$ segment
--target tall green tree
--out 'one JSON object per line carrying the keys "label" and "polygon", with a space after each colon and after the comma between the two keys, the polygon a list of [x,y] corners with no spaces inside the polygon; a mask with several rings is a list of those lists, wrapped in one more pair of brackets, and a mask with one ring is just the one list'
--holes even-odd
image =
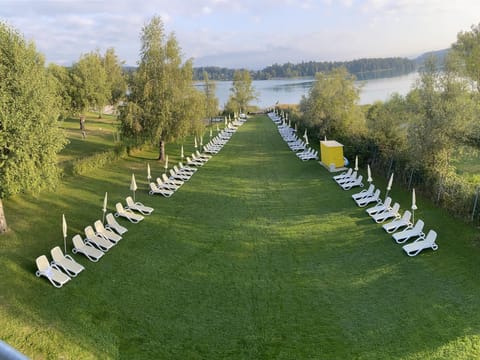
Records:
{"label": "tall green tree", "polygon": [[114,48],[110,48],[106,50],[106,51],[104,56],[102,60],[105,70],[107,86],[108,90],[107,102],[111,105],[116,105],[121,99],[125,97],[127,86],[126,79],[122,69],[124,62],[120,61],[118,57],[115,52]]}
{"label": "tall green tree", "polygon": [[231,93],[226,105],[227,111],[242,112],[247,112],[250,102],[258,98],[258,96],[252,83],[252,79],[249,70],[238,70],[234,72],[232,86],[230,89],[230,93]]}
{"label": "tall green tree", "polygon": [[100,117],[105,104],[110,97],[110,88],[107,79],[107,73],[104,66],[102,57],[98,51],[96,51],[81,56],[79,61],[73,65],[71,70],[72,82],[72,108],[81,113],[88,109],[93,109],[99,112]]}
{"label": "tall green tree", "polygon": [[48,73],[53,77],[54,83],[55,88],[59,102],[60,115],[62,119],[67,117],[73,113],[72,104],[72,84],[71,75],[69,69],[66,67],[51,63],[47,68]]}
{"label": "tall green tree", "polygon": [[308,94],[302,97],[300,104],[300,109],[303,114],[303,122],[305,126],[315,129],[319,137],[340,138],[364,131],[365,127],[365,122],[363,113],[358,105],[359,95],[359,89],[355,84],[355,77],[349,73],[343,66],[326,73],[321,72],[316,74],[315,81]]}
{"label": "tall green tree", "polygon": [[204,86],[203,88],[205,97],[205,115],[210,119],[214,117],[218,114],[219,102],[216,96],[216,86],[215,82],[211,81],[209,78],[208,73],[205,71],[203,72]]}
{"label": "tall green tree", "polygon": [[480,24],[471,26],[471,31],[462,32],[458,33],[456,42],[452,46],[453,53],[461,60],[461,65],[462,74],[472,79],[476,85],[477,92],[480,92]]}
{"label": "tall green tree", "polygon": [[121,110],[120,116],[121,124],[121,133],[125,142],[134,145],[140,145],[146,142],[159,145],[159,160],[165,160],[165,143],[182,137],[192,129],[192,121],[199,122],[204,116],[204,106],[197,107],[199,96],[193,85],[193,72],[191,59],[183,63],[181,56],[181,50],[174,34],[166,35],[162,21],[160,17],[153,17],[150,22],[143,27],[141,33],[141,45],[139,66],[130,85],[131,93],[126,104]]}
{"label": "tall green tree", "polygon": [[[33,43],[27,43],[19,33],[7,25],[0,23],[0,181],[0,198],[23,192],[37,192],[43,189],[55,186],[59,179],[60,173],[57,163],[57,153],[64,147],[66,140],[64,135],[57,125],[59,111],[53,78],[48,75],[42,55],[37,52]],[[0,232],[5,231],[6,223],[3,208],[0,202]]]}

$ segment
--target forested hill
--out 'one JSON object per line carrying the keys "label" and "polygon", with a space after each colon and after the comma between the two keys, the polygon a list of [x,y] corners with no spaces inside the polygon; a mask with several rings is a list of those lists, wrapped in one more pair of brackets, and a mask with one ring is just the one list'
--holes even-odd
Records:
{"label": "forested hill", "polygon": [[[407,74],[416,70],[416,61],[405,58],[394,57],[390,58],[368,58],[342,62],[318,62],[312,61],[295,64],[291,63],[279,64],[275,64],[258,71],[250,71],[254,80],[262,80],[274,78],[309,77],[313,77],[318,72],[325,72],[338,67],[342,66],[346,67],[349,72],[354,75],[360,80],[397,76]],[[203,71],[207,72],[210,80],[232,80],[235,69],[216,67],[199,67],[194,69],[194,78],[197,80],[203,80]]]}

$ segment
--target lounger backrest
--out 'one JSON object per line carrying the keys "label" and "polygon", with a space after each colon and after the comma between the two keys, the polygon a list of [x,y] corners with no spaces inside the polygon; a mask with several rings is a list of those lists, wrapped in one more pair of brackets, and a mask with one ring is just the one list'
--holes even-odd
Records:
{"label": "lounger backrest", "polygon": [[109,225],[116,224],[116,222],[112,213],[110,213],[106,215],[106,218],[107,222]]}
{"label": "lounger backrest", "polygon": [[131,196],[127,196],[126,198],[126,202],[129,207],[135,204],[134,203],[134,202]]}
{"label": "lounger backrest", "polygon": [[100,220],[96,220],[98,221],[95,221],[94,226],[96,231],[101,233],[105,231],[105,228],[103,224]]}
{"label": "lounger backrest", "polygon": [[125,211],[125,209],[124,209],[122,204],[120,203],[116,203],[116,205],[115,206],[118,213],[124,213]]}
{"label": "lounger backrest", "polygon": [[437,234],[434,230],[430,230],[427,235],[425,239],[425,243],[429,245],[429,246],[435,243],[436,237],[437,239]]}
{"label": "lounger backrest", "polygon": [[395,203],[392,208],[392,214],[396,214],[398,213],[400,208],[400,204],[399,203]]}
{"label": "lounger backrest", "polygon": [[413,229],[412,229],[415,233],[419,233],[423,231],[424,224],[423,220],[419,219],[416,223]]}
{"label": "lounger backrest", "polygon": [[402,218],[403,221],[408,222],[410,221],[411,217],[411,212],[408,210],[406,210],[403,215]]}
{"label": "lounger backrest", "polygon": [[176,174],[177,173],[173,170],[175,169],[170,169],[169,171],[171,176],[175,176]]}
{"label": "lounger backrest", "polygon": [[61,249],[58,246],[51,249],[51,254],[53,261],[57,262],[61,262],[65,257]]}
{"label": "lounger backrest", "polygon": [[356,177],[355,183],[359,184],[361,183],[363,179],[363,175],[360,175],[360,177],[359,175],[357,179]]}
{"label": "lounger backrest", "polygon": [[95,233],[92,227],[90,225],[86,227],[85,227],[84,231],[87,238],[91,238],[95,236]]}
{"label": "lounger backrest", "polygon": [[375,190],[373,197],[374,199],[378,199],[380,196],[380,189],[376,189],[378,190]]}
{"label": "lounger backrest", "polygon": [[391,197],[387,197],[384,202],[384,206],[387,208],[389,208],[391,204],[392,201]]}
{"label": "lounger backrest", "polygon": [[158,189],[154,183],[152,181],[149,185],[152,192],[158,191]]}
{"label": "lounger backrest", "polygon": [[166,174],[162,174],[162,179],[164,182],[168,182],[169,180],[169,179]]}
{"label": "lounger backrest", "polygon": [[85,244],[82,239],[80,235],[78,234],[76,234],[72,239],[73,244],[75,248],[80,249],[84,247],[85,245]]}
{"label": "lounger backrest", "polygon": [[39,271],[46,271],[50,266],[49,262],[46,256],[44,255],[42,255],[38,257],[37,256],[36,263]]}

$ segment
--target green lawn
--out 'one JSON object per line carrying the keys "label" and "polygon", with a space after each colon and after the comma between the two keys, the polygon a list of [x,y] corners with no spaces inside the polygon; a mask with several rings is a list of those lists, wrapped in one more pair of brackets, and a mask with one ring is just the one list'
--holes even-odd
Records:
{"label": "green lawn", "polygon": [[[417,194],[417,218],[424,219],[427,229],[434,228],[438,233],[439,251],[426,251],[415,258],[408,258],[399,246],[352,201],[350,195],[356,191],[342,191],[331,179],[331,175],[316,162],[301,163],[289,150],[267,117],[257,117],[248,121],[222,150],[202,168],[172,198],[150,197],[146,191],[146,163],[151,162],[153,176],[161,173],[163,165],[155,163],[156,151],[144,151],[83,177],[66,177],[61,187],[37,198],[15,197],[4,202],[11,232],[0,238],[0,337],[34,359],[470,359],[480,357],[480,291],[479,270],[480,237],[477,230],[453,219]],[[55,289],[47,280],[34,277],[36,257],[63,243],[61,232],[61,214],[65,213],[69,226],[69,238],[100,217],[104,191],[109,193],[109,210],[127,195],[132,170],[136,174],[138,186],[137,199],[155,208],[154,214],[135,225],[122,221],[129,229],[123,240],[97,263],[91,263],[79,255],[74,257],[88,269],[61,289]],[[410,207],[410,194],[394,185],[390,195],[405,208]],[[173,159],[179,147],[175,144],[167,149]],[[87,151],[91,150],[88,139],[84,143]]]}

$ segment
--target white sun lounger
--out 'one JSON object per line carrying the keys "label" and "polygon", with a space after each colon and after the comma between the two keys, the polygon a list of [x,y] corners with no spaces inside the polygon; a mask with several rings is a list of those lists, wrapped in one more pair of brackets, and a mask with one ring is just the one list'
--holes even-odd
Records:
{"label": "white sun lounger", "polygon": [[399,213],[400,206],[399,203],[395,203],[391,209],[387,211],[373,215],[372,218],[375,222],[380,223],[381,223],[391,218],[399,219],[401,217]]}
{"label": "white sun lounger", "polygon": [[362,180],[363,182],[363,177],[364,176],[360,175],[358,177],[351,181],[346,182],[340,185],[345,190],[350,190],[351,188],[359,186],[362,187],[364,186]]}
{"label": "white sun lounger", "polygon": [[85,233],[85,241],[95,246],[99,249],[103,251],[107,251],[111,249],[114,245],[115,244],[102,236],[98,234],[96,234],[92,227],[93,226],[88,225],[90,226],[85,227],[84,231]]}
{"label": "white sun lounger", "polygon": [[186,158],[187,164],[188,165],[193,165],[199,167],[204,165],[204,162],[200,161],[194,160],[187,156]]}
{"label": "white sun lounger", "polygon": [[352,167],[351,169],[350,167],[346,172],[342,172],[341,174],[333,176],[333,181],[334,179],[337,183],[339,181],[337,180],[345,179],[343,178],[350,177],[352,175],[353,171]]}
{"label": "white sun lounger", "polygon": [[199,170],[195,167],[191,167],[187,165],[183,165],[183,163],[181,162],[179,162],[179,166],[181,171],[186,171],[192,173],[192,174]]}
{"label": "white sun lounger", "polygon": [[164,196],[165,197],[170,197],[175,192],[166,188],[159,188],[155,183],[151,182],[149,185],[150,188],[149,195],[159,194]]}
{"label": "white sun lounger", "polygon": [[107,225],[106,224],[105,227],[107,230],[112,230],[116,231],[119,235],[122,235],[128,231],[128,229],[117,222],[112,213],[109,213],[106,215]]}
{"label": "white sun lounger", "polygon": [[384,230],[388,233],[392,233],[396,231],[401,228],[405,227],[408,228],[406,229],[414,227],[410,220],[412,215],[410,211],[406,210],[403,215],[401,219],[396,219],[390,222],[385,224],[382,226]]}
{"label": "white sun lounger", "polygon": [[371,216],[375,215],[375,214],[383,212],[388,210],[391,209],[390,204],[391,206],[392,199],[389,197],[387,197],[383,203],[380,203],[370,208],[366,209],[366,212]]}
{"label": "white sun lounger", "polygon": [[356,201],[370,196],[373,195],[373,194],[375,190],[375,186],[372,184],[370,184],[368,189],[364,189],[357,193],[351,195],[352,199]]}
{"label": "white sun lounger", "polygon": [[416,223],[413,228],[404,230],[393,234],[392,236],[395,241],[400,244],[404,243],[410,239],[420,237],[424,237],[425,235],[423,232],[424,223],[423,220],[419,219]]}
{"label": "white sun lounger", "polygon": [[159,177],[156,178],[157,186],[159,188],[161,188],[169,190],[174,191],[178,190],[180,186],[176,185],[172,182],[165,182]]}
{"label": "white sun lounger", "polygon": [[40,255],[36,260],[36,264],[38,269],[36,272],[36,276],[39,277],[43,276],[47,278],[56,288],[59,288],[72,279],[69,276],[65,274],[55,265],[51,265],[45,255]]}
{"label": "white sun lounger", "polygon": [[154,208],[147,206],[146,206],[140,202],[134,202],[131,196],[127,196],[126,199],[126,204],[125,209],[129,209],[131,210],[138,211],[144,215],[150,215],[154,210]]}
{"label": "white sun lounger", "polygon": [[63,270],[67,274],[72,277],[76,277],[79,273],[85,269],[82,265],[75,261],[71,256],[67,254],[63,254],[62,250],[58,246],[51,249],[51,255],[53,260],[51,263],[52,266],[55,265]]}
{"label": "white sun lounger", "polygon": [[77,234],[72,238],[73,246],[72,252],[75,254],[80,253],[86,256],[89,260],[93,262],[97,262],[104,254],[105,253],[90,244],[84,242],[80,235]]}
{"label": "white sun lounger", "polygon": [[176,170],[172,169],[170,169],[169,171],[170,173],[170,177],[168,178],[173,179],[180,180],[184,182],[189,180],[191,176],[192,175],[187,175],[187,173],[176,172]]}
{"label": "white sun lounger", "polygon": [[340,186],[345,183],[353,181],[357,178],[357,171],[353,171],[351,174],[351,175],[343,177],[337,180],[335,180]]}
{"label": "white sun lounger", "polygon": [[170,183],[175,185],[179,187],[183,185],[184,183],[184,181],[173,178],[169,178],[166,174],[162,174],[162,179],[163,183]]}
{"label": "white sun lounger", "polygon": [[419,254],[422,250],[430,248],[434,251],[438,249],[438,245],[436,243],[437,234],[434,230],[430,230],[424,239],[422,236],[413,242],[403,246],[403,250],[407,253],[408,256],[415,256]]}
{"label": "white sun lounger", "polygon": [[355,201],[359,207],[364,207],[371,203],[378,202],[376,203],[380,203],[381,202],[380,197],[380,189],[378,189],[370,196],[369,196],[356,200]]}
{"label": "white sun lounger", "polygon": [[123,205],[120,203],[116,203],[116,208],[117,212],[113,215],[115,215],[115,217],[123,217],[127,219],[131,222],[133,223],[137,223],[143,220],[144,218],[142,215],[134,213],[133,211],[128,209],[124,209]]}
{"label": "white sun lounger", "polygon": [[100,220],[96,220],[98,221],[95,221],[94,226],[96,233],[102,236],[115,244],[118,243],[122,238],[123,237],[113,231],[105,228],[103,224]]}

